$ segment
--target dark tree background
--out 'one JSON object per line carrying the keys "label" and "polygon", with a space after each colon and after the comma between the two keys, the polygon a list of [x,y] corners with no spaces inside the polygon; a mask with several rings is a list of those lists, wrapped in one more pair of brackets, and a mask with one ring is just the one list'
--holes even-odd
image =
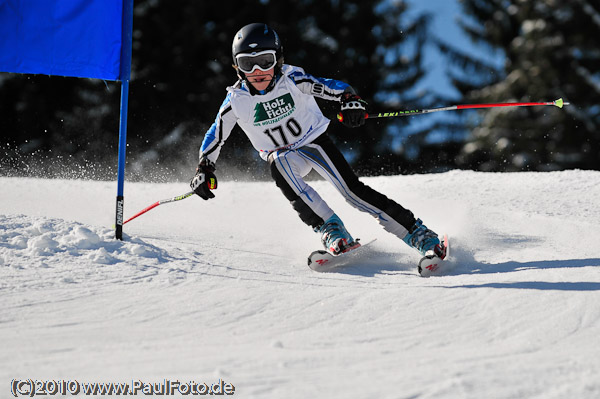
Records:
{"label": "dark tree background", "polygon": [[457,167],[496,171],[545,170],[557,170],[569,168],[600,169],[600,50],[598,39],[600,35],[600,2],[580,1],[461,0],[464,16],[460,24],[473,40],[504,52],[506,56],[504,64],[500,68],[480,62],[471,54],[463,54],[458,47],[439,44],[455,67],[451,72],[455,86],[459,89],[465,102],[551,101],[560,98],[572,103],[561,110],[555,107],[509,108],[482,111],[465,123],[471,133],[456,160]]}
{"label": "dark tree background", "polygon": [[[196,165],[200,143],[226,94],[225,88],[237,80],[231,65],[231,42],[237,29],[250,22],[266,22],[275,28],[282,38],[286,62],[301,66],[312,75],[343,80],[353,85],[374,110],[414,109],[449,105],[447,99],[413,90],[428,70],[423,61],[423,49],[434,41],[430,30],[430,15],[409,14],[407,2],[397,0],[371,1],[320,0],[268,1],[135,0],[132,78],[130,85],[129,119],[126,179],[160,181],[190,178]],[[440,39],[435,41],[446,57],[456,86],[462,94],[461,102],[540,101],[561,97],[574,104],[561,110],[548,107],[465,113],[460,123],[442,123],[418,132],[410,128],[413,118],[371,120],[362,129],[346,129],[334,120],[329,130],[359,174],[391,174],[438,171],[457,167],[490,170],[513,170],[577,168],[599,168],[599,51],[596,43],[600,33],[599,5],[590,1],[551,1],[465,0],[462,26],[474,40],[507,53],[503,68],[490,66]],[[7,175],[78,177],[114,180],[116,176],[120,83],[96,80],[1,73],[0,78],[0,126],[3,152],[0,173]],[[257,179],[267,178],[267,169],[241,131],[235,131],[229,139],[218,162],[219,177]],[[446,140],[431,141],[431,135],[442,132]],[[324,106],[325,113],[332,117],[337,110]]]}

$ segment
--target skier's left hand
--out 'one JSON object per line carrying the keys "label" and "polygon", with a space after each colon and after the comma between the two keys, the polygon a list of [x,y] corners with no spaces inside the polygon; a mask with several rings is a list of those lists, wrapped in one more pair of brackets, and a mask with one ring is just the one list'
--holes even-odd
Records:
{"label": "skier's left hand", "polygon": [[217,188],[217,180],[214,173],[215,169],[215,164],[206,159],[200,160],[200,162],[196,170],[196,174],[189,184],[195,194],[206,200],[216,197],[211,191]]}
{"label": "skier's left hand", "polygon": [[352,128],[362,126],[365,122],[367,114],[366,110],[367,102],[357,95],[350,93],[344,93],[341,102],[341,112],[338,116],[338,119],[346,126]]}

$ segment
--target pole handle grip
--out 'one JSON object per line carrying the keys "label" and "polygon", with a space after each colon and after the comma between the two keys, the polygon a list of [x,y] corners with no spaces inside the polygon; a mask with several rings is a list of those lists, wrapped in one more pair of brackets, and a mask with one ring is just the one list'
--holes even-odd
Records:
{"label": "pole handle grip", "polygon": [[[341,112],[337,114],[337,118],[339,122],[343,122],[343,116]],[[368,113],[365,113],[365,119],[369,119],[369,117],[370,117]]]}

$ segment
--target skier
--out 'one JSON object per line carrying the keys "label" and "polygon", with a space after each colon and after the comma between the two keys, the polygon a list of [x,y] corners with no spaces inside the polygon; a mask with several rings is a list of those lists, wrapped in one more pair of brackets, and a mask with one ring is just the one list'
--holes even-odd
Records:
{"label": "skier", "polygon": [[272,178],[303,221],[319,234],[325,249],[335,256],[359,246],[344,226],[342,221],[319,195],[303,178],[313,169],[333,185],[352,206],[375,217],[384,229],[395,235],[424,256],[437,256],[443,259],[446,250],[436,234],[429,229],[407,209],[361,182],[354,173],[343,156],[326,133],[330,120],[325,117],[315,101],[315,97],[339,103],[342,123],[351,128],[362,126],[365,122],[367,104],[349,84],[333,79],[317,78],[307,73],[300,67],[284,64],[282,44],[276,32],[266,24],[255,23],[244,26],[236,33],[232,45],[233,66],[239,79],[233,86],[226,89],[228,93],[213,124],[205,134],[200,150],[200,161],[190,185],[196,194],[205,200],[216,197],[211,191],[217,188],[215,165],[221,149],[236,124],[240,126],[262,158],[269,162]]}

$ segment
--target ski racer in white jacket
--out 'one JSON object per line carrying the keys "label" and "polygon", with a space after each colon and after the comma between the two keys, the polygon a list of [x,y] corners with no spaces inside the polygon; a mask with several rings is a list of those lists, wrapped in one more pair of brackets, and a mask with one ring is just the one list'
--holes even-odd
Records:
{"label": "ski racer in white jacket", "polygon": [[212,190],[217,188],[215,165],[222,147],[236,124],[240,126],[262,158],[269,162],[273,179],[304,222],[320,234],[324,248],[335,256],[358,246],[340,219],[312,187],[303,179],[313,168],[336,188],[346,201],[359,210],[371,214],[384,228],[424,255],[433,251],[437,254],[443,250],[438,235],[429,229],[407,209],[361,182],[326,133],[330,120],[324,116],[314,97],[340,103],[341,122],[350,127],[359,127],[365,123],[367,103],[358,96],[352,87],[342,81],[313,77],[301,68],[283,63],[282,45],[276,32],[266,24],[256,23],[245,26],[235,35],[232,46],[233,62],[239,78],[235,85],[227,88],[227,95],[219,110],[215,121],[206,133],[200,149],[200,162],[190,185],[196,194],[206,200],[214,197]]}

